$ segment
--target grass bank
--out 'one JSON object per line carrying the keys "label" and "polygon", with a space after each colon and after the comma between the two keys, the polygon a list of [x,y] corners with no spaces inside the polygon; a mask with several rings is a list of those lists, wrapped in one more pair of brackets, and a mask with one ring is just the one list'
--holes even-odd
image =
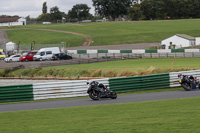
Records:
{"label": "grass bank", "polygon": [[164,59],[132,59],[126,60],[114,61],[95,63],[86,64],[74,65],[59,66],[53,67],[35,68],[25,69],[13,70],[9,68],[2,70],[0,70],[0,76],[3,77],[25,77],[23,76],[32,77],[66,77],[70,78],[85,77],[118,77],[127,76],[146,75],[164,73],[182,71],[193,70],[200,69],[200,61],[199,63],[200,58],[166,58]]}
{"label": "grass bank", "polygon": [[168,133],[179,133],[200,132],[200,126],[199,128],[200,119],[198,119],[200,116],[199,112],[200,108],[199,104],[200,98],[187,98],[183,99],[179,99],[167,100],[156,101],[142,102],[119,104],[93,106],[64,108],[54,109],[36,110],[30,111],[8,112],[4,112],[0,113],[1,120],[0,123],[0,128],[2,133],[8,133],[12,132],[19,133],[23,133],[27,132],[32,133],[38,132],[47,133],[53,132],[52,133],[64,132],[75,133],[97,132],[122,133],[130,133],[134,132],[141,133],[153,133],[157,132]]}
{"label": "grass bank", "polygon": [[8,30],[6,31],[8,35],[9,39],[17,43],[20,41],[20,44],[31,44],[33,40],[34,41],[38,44],[61,44],[61,42],[67,42],[67,47],[68,45],[75,46],[81,46],[83,39],[83,37],[75,35],[63,33],[60,33],[48,31],[42,31],[26,29],[27,30],[21,29],[17,29],[15,30]]}
{"label": "grass bank", "polygon": [[[64,24],[42,25],[32,25],[12,27],[8,29],[16,29],[17,31],[13,30],[7,31],[8,35],[9,35],[9,39],[17,43],[20,41],[26,43],[30,44],[33,40],[33,38],[29,36],[33,33],[28,34],[24,34],[28,31],[24,30],[18,30],[15,28],[26,28],[45,29],[49,29],[67,31],[75,32],[84,34],[88,35],[92,37],[94,42],[92,45],[110,45],[123,44],[146,43],[151,43],[158,42],[175,34],[187,34],[195,37],[199,37],[200,29],[199,25],[200,23],[200,19],[189,19],[185,20],[167,20],[145,21],[128,21],[124,22],[120,21],[116,22],[84,23],[78,24]],[[46,44],[52,41],[49,40],[53,40],[52,43],[59,43],[68,40],[75,43],[71,44],[72,47],[83,42],[79,38],[77,44],[74,42],[76,38],[71,35],[67,35],[65,39],[63,36],[58,36],[56,35],[46,39],[42,43]],[[34,35],[33,35],[35,40],[38,40],[39,44],[41,37],[47,38],[44,36],[39,36],[41,31],[33,31]],[[52,33],[50,32],[47,34],[51,35]],[[54,33],[57,34],[59,33]]]}

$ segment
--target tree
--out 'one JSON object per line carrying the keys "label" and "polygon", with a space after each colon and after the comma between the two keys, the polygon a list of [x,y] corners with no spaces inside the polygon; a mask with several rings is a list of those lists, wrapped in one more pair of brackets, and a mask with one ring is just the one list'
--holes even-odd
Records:
{"label": "tree", "polygon": [[166,16],[167,15],[166,10],[166,5],[163,1],[165,0],[143,0],[141,4],[141,8],[145,17],[145,19],[164,19]]}
{"label": "tree", "polygon": [[190,0],[191,5],[190,10],[191,8],[190,16],[194,18],[200,18],[200,1],[198,0]]}
{"label": "tree", "polygon": [[95,10],[96,14],[97,14],[103,17],[112,17],[112,18],[114,21],[116,17],[117,18],[120,16],[129,14],[128,13],[128,8],[132,6],[133,0],[91,0],[93,1],[93,5],[95,8]]}
{"label": "tree", "polygon": [[74,19],[78,19],[78,21],[85,20],[83,19],[88,19],[89,16],[90,18],[90,13],[89,12],[91,8],[87,6],[89,5],[86,4],[76,4],[76,6],[75,4],[71,10],[69,10],[68,15],[69,18]]}
{"label": "tree", "polygon": [[49,13],[43,14],[45,13],[42,14],[35,19],[38,21],[51,21],[51,17]]}
{"label": "tree", "polygon": [[47,2],[45,2],[44,1],[42,10],[43,14],[46,14],[47,12]]}
{"label": "tree", "polygon": [[62,19],[62,12],[60,12],[58,7],[56,5],[54,8],[53,6],[50,10],[50,14],[51,18],[52,21],[57,22],[57,21]]}
{"label": "tree", "polygon": [[129,8],[128,14],[129,12],[129,18],[133,19],[134,20],[139,20],[142,16],[142,14],[141,5],[137,3],[133,4],[134,5],[130,8]]}

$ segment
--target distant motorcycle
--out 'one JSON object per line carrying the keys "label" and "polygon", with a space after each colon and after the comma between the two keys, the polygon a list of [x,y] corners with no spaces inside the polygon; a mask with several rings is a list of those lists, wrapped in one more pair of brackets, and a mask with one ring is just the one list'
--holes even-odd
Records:
{"label": "distant motorcycle", "polygon": [[94,81],[90,82],[88,82],[86,83],[90,86],[89,87],[87,91],[87,94],[88,92],[90,98],[93,100],[99,100],[101,98],[107,98],[116,99],[117,97],[117,93],[111,90],[106,86],[102,85],[104,84],[99,84],[98,82]]}
{"label": "distant motorcycle", "polygon": [[187,91],[192,91],[190,90],[199,88],[200,90],[200,84],[198,79],[196,78],[198,77],[193,77],[191,74],[191,76],[179,74],[178,76],[179,80],[179,82],[183,88]]}

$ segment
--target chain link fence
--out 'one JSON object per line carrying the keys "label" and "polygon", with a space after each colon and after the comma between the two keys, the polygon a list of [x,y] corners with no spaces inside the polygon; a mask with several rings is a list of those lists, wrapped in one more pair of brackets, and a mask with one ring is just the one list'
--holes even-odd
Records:
{"label": "chain link fence", "polygon": [[33,44],[35,45],[31,44],[28,44],[24,45],[19,45],[19,50],[23,51],[23,50],[27,51],[38,50],[42,48],[53,47],[59,47],[61,49],[65,48],[64,47],[64,45],[62,44]]}

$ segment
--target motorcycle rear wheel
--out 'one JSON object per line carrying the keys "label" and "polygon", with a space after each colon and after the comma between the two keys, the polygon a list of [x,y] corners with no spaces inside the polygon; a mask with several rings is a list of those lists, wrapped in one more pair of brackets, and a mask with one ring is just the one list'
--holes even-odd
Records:
{"label": "motorcycle rear wheel", "polygon": [[184,89],[184,90],[189,91],[191,91],[191,87],[186,83],[183,83],[181,84]]}
{"label": "motorcycle rear wheel", "polygon": [[99,92],[94,90],[93,90],[89,92],[89,97],[93,100],[99,100],[100,98]]}

